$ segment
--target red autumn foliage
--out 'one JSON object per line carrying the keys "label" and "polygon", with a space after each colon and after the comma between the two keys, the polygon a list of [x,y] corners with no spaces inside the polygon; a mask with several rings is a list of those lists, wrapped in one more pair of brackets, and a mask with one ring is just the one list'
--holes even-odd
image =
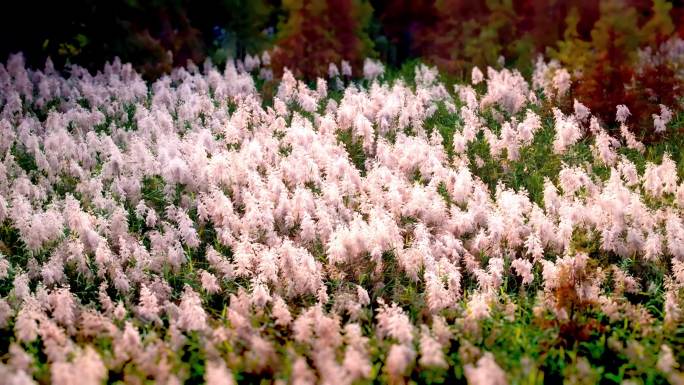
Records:
{"label": "red autumn foliage", "polygon": [[367,1],[357,0],[296,0],[283,2],[283,6],[288,12],[287,20],[282,25],[272,56],[273,67],[277,75],[282,74],[283,68],[288,67],[296,76],[311,79],[326,75],[329,63],[339,63],[343,60],[347,61],[356,69],[360,68],[365,57],[370,55],[372,44],[365,30],[370,20],[372,9]]}
{"label": "red autumn foliage", "polygon": [[654,1],[650,12],[642,2],[635,2],[632,7],[623,8],[624,3],[607,1],[603,3],[601,17],[592,30],[592,39],[585,44],[586,59],[579,67],[571,55],[560,55],[561,63],[581,73],[574,82],[573,89],[574,97],[586,104],[594,114],[600,117],[607,123],[613,123],[615,119],[615,104],[625,104],[633,114],[630,123],[636,133],[646,141],[651,141],[657,138],[653,130],[653,114],[659,113],[661,104],[671,108],[679,108],[677,97],[684,85],[681,73],[677,74],[679,63],[663,59],[666,55],[664,43],[672,36],[673,28],[669,12],[671,5],[661,1]]}

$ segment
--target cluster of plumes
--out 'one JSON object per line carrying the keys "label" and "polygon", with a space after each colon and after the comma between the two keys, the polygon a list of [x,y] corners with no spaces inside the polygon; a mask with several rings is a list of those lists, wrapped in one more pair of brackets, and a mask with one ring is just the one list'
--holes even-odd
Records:
{"label": "cluster of plumes", "polygon": [[[664,302],[665,324],[674,325],[683,319],[681,290],[684,285],[684,185],[678,181],[676,165],[668,155],[639,174],[634,163],[616,152],[619,146],[639,146],[627,128],[629,110],[617,108],[617,119],[623,126],[623,138],[613,138],[579,101],[571,111],[552,110],[553,152],[564,155],[579,140],[593,141],[596,162],[611,169],[609,178],[603,182],[582,165],[563,165],[557,179],[544,181],[543,203],[534,203],[523,189],[517,191],[502,182],[492,189],[475,175],[466,150],[483,136],[494,159],[516,160],[542,128],[537,94],[559,98],[569,89],[567,72],[543,61],[531,87],[519,73],[506,70],[473,71],[473,83],[485,82],[484,95],[465,84],[450,95],[432,68],[417,66],[413,87],[399,80],[390,84],[372,81],[383,74],[382,65],[368,60],[363,70],[370,86],[348,85],[339,101],[328,97],[325,79],[312,89],[286,71],[271,104],[263,102],[248,71],[260,68],[260,58],[250,58],[237,67],[230,62],[222,73],[212,66],[180,68],[148,87],[130,67],[115,60],[94,76],[75,66],[64,79],[47,63],[44,71],[25,70],[21,56],[13,56],[0,72],[0,221],[17,239],[0,260],[0,281],[11,281],[11,290],[0,299],[0,326],[14,337],[0,369],[1,377],[15,383],[31,383],[36,370],[25,347],[39,339],[55,384],[82,383],[99,384],[112,370],[131,382],[138,374],[161,383],[179,383],[191,375],[179,366],[173,353],[198,338],[206,361],[205,381],[230,384],[236,370],[262,375],[289,372],[293,383],[346,383],[371,377],[375,360],[382,362],[382,375],[397,383],[416,368],[447,368],[447,352],[457,329],[476,334],[480,322],[500,310],[513,317],[517,305],[500,290],[505,277],[539,290],[535,312],[568,319],[567,292],[604,312],[614,320],[632,320],[647,329],[654,321],[642,305],[631,303],[625,296],[648,284],[614,264],[597,267],[572,241],[579,232],[599,243],[599,252],[651,263],[670,261]],[[393,273],[424,289],[425,320],[412,320],[405,308],[378,294],[384,275]],[[471,383],[504,384],[507,377],[490,352],[462,353],[466,377]],[[425,123],[439,108],[459,117],[449,156],[440,132],[426,129]],[[364,163],[355,163],[338,136],[347,133],[358,147]],[[385,343],[379,357],[371,354],[369,338]],[[677,375],[664,347],[662,367]],[[112,350],[105,354],[94,345],[107,338]],[[500,129],[491,128],[484,115],[498,118]],[[665,108],[658,119],[670,120]],[[645,197],[661,205],[645,205]]]}

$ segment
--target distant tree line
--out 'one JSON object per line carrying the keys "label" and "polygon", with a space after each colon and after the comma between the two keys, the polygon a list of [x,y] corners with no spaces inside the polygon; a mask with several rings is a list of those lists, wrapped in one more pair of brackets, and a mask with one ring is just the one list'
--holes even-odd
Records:
{"label": "distant tree line", "polygon": [[[67,0],[47,2],[23,1],[12,4],[12,11],[3,12],[0,21],[2,32],[1,55],[23,51],[30,65],[41,66],[48,55],[58,65],[76,63],[94,69],[115,56],[132,63],[149,79],[153,79],[190,60],[198,64],[209,58],[220,66],[229,59],[270,50],[276,76],[286,67],[301,76],[311,79],[326,75],[329,63],[349,62],[357,73],[365,57],[377,58],[392,66],[398,66],[408,59],[419,58],[456,77],[466,78],[473,67],[513,66],[529,77],[536,56],[542,52],[585,80],[573,87],[574,94],[584,97],[598,115],[613,113],[615,100],[624,100],[635,112],[639,105],[676,102],[674,96],[681,84],[681,69],[671,68],[656,59],[644,66],[643,51],[657,56],[659,48],[673,36],[684,36],[684,2],[659,0],[612,0],[590,1],[552,0],[493,0],[479,1],[457,0],[287,0],[277,1],[255,0]],[[660,95],[658,100],[649,100],[650,95]]]}

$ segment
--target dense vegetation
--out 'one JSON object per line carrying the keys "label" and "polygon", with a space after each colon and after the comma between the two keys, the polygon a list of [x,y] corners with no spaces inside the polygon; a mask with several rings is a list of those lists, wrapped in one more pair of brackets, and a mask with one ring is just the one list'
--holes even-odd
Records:
{"label": "dense vegetation", "polygon": [[[19,54],[0,67],[0,378],[11,383],[208,383],[282,381],[296,383],[560,383],[682,383],[684,358],[684,129],[680,93],[644,118],[640,112],[613,98],[610,114],[598,115],[573,91],[581,87],[558,61],[537,60],[528,77],[501,66],[468,72],[468,82],[415,61],[395,70],[368,59],[358,71],[349,63],[332,60],[325,66],[328,76],[309,82],[284,69],[282,79],[273,79],[275,59],[267,53],[227,64],[222,72],[210,63],[179,68],[149,84],[129,64],[109,63],[96,76],[77,66],[64,78],[49,61],[43,70],[29,70]],[[681,39],[663,42],[663,64],[681,76]]]}

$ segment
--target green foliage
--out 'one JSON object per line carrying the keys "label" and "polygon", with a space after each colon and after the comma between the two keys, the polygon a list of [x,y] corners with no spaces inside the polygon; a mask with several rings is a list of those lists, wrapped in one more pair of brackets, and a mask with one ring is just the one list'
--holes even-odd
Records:
{"label": "green foliage", "polygon": [[670,15],[673,5],[665,0],[653,0],[652,10],[653,14],[652,16],[641,29],[642,40],[652,45],[656,45],[664,37],[672,35],[675,30],[674,28],[674,24]]}
{"label": "green foliage", "polygon": [[35,160],[34,156],[29,153],[26,148],[17,144],[14,144],[11,150],[11,154],[13,155],[15,160],[20,167],[28,174],[38,170],[38,167]]}
{"label": "green foliage", "polygon": [[[246,53],[257,54],[269,47],[272,42],[273,36],[266,31],[275,12],[274,5],[264,0],[223,0],[218,2],[202,1],[195,5],[196,15],[190,15],[194,22],[197,18],[201,25],[206,25],[205,29],[213,26],[216,30],[211,31],[204,29],[203,34],[214,37],[208,52],[213,62],[219,66],[224,65],[228,59],[243,57]],[[202,10],[211,9],[214,15]]]}
{"label": "green foliage", "polygon": [[352,135],[351,130],[344,131],[340,131],[338,134],[338,139],[345,147],[352,163],[356,166],[362,176],[364,176],[366,171],[365,164],[366,156],[361,142],[353,139]]}
{"label": "green foliage", "polygon": [[600,11],[601,16],[595,24],[591,34],[593,47],[597,52],[598,55],[612,48],[623,51],[628,55],[634,55],[636,50],[640,45],[640,31],[638,25],[638,17],[637,10],[632,7],[625,7],[623,2],[618,0],[609,0],[601,2]]}
{"label": "green foliage", "polygon": [[581,38],[577,29],[580,21],[580,14],[576,7],[572,7],[565,20],[566,26],[564,34],[564,39],[557,42],[557,48],[551,47],[548,50],[552,57],[569,66],[568,71],[573,72],[585,68],[592,59],[591,44]]}

